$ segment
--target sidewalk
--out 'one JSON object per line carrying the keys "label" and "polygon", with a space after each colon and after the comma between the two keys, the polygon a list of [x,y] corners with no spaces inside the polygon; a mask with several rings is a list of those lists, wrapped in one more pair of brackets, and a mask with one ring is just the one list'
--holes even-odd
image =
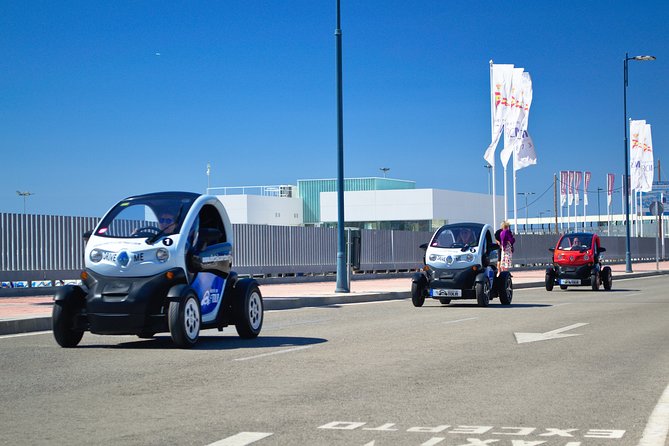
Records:
{"label": "sidewalk", "polygon": [[[336,284],[334,281],[279,284],[265,284],[260,287],[266,310],[278,310],[303,307],[333,305],[345,303],[365,302],[395,299],[402,299],[410,297],[410,278],[391,278],[387,279],[352,280],[350,293],[335,293]],[[0,297],[0,335],[47,330],[51,330],[52,295],[44,296],[14,297]],[[648,276],[658,274],[669,274],[669,261],[659,262],[659,272],[655,262],[633,264],[633,273],[625,273],[625,264],[610,265],[613,271],[614,281],[614,290],[616,279]],[[544,283],[545,269],[512,271],[514,288],[542,287]]]}

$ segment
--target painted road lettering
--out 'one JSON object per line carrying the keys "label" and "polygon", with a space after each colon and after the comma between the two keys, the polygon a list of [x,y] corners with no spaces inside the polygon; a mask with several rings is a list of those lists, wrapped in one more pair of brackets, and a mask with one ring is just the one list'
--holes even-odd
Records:
{"label": "painted road lettering", "polygon": [[[424,433],[438,433],[454,435],[467,435],[466,442],[462,444],[462,440],[457,440],[457,445],[452,443],[453,439],[447,444],[455,446],[478,446],[493,444],[497,446],[505,445],[518,446],[536,446],[560,439],[564,439],[563,446],[580,446],[582,441],[586,439],[621,439],[625,434],[626,430],[592,428],[588,429],[566,428],[541,428],[522,426],[502,426],[498,427],[479,425],[453,425],[415,426],[404,428],[394,423],[385,423],[377,425],[364,422],[340,421],[333,421],[318,427],[320,429],[351,431],[403,432]],[[420,445],[425,446],[435,445],[446,441],[448,437],[433,437]],[[508,437],[527,437],[524,439],[512,439]],[[484,435],[489,438],[478,438]]]}

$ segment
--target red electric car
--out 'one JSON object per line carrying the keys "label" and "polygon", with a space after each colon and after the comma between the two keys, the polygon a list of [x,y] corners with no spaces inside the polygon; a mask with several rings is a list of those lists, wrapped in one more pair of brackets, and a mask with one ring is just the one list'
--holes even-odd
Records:
{"label": "red electric car", "polygon": [[592,290],[599,290],[601,285],[607,291],[612,289],[612,274],[610,266],[602,266],[602,253],[606,250],[601,245],[599,235],[591,233],[579,232],[565,234],[560,238],[555,248],[548,248],[553,254],[553,265],[546,269],[545,286],[547,291],[551,291],[555,285],[559,285],[561,289],[566,289],[570,286],[591,286]]}

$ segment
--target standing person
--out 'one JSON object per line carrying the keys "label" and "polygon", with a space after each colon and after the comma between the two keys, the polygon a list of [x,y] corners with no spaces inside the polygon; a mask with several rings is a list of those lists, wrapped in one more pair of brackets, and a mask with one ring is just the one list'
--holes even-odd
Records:
{"label": "standing person", "polygon": [[505,220],[501,225],[500,239],[502,251],[501,256],[500,271],[507,271],[511,268],[512,264],[512,255],[513,255],[515,239],[511,230],[509,222]]}

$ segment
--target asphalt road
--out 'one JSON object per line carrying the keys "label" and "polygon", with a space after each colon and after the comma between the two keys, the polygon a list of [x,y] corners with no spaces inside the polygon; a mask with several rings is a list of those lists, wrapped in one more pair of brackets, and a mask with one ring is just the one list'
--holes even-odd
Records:
{"label": "asphalt road", "polygon": [[669,398],[663,395],[669,383],[669,276],[615,281],[613,292],[593,292],[583,288],[547,292],[542,289],[516,290],[512,306],[476,307],[473,301],[459,301],[446,307],[430,300],[420,309],[405,300],[267,312],[261,337],[252,341],[239,340],[233,328],[222,333],[207,330],[194,350],[177,350],[166,335],[153,340],[85,334],[79,349],[61,349],[49,333],[0,336],[0,444],[135,445],[367,445],[500,445],[523,446],[546,445],[666,445],[661,433],[669,419]]}

